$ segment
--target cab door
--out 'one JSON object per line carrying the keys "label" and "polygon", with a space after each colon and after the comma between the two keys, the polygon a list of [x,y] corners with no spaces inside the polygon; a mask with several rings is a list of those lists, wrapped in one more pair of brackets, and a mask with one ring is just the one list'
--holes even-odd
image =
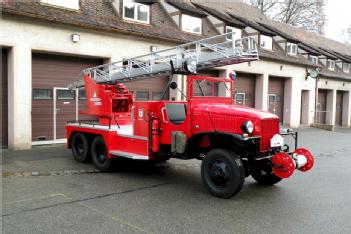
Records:
{"label": "cab door", "polygon": [[187,102],[161,102],[160,113],[161,118],[160,129],[161,127],[160,143],[169,145],[172,144],[172,134],[174,135],[176,132],[180,134],[184,134],[186,140],[190,134],[190,118],[189,107]]}

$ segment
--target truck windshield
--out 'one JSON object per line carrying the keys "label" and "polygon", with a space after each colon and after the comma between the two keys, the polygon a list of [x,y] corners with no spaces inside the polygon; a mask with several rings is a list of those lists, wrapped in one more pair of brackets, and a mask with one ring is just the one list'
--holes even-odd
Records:
{"label": "truck windshield", "polygon": [[226,81],[209,81],[205,79],[206,80],[193,80],[193,96],[222,97],[226,97],[230,96],[230,80]]}

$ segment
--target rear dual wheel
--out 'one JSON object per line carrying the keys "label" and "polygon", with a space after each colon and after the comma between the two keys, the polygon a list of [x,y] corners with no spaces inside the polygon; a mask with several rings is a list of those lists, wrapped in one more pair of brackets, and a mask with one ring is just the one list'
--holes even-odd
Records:
{"label": "rear dual wheel", "polygon": [[87,162],[90,157],[90,148],[88,140],[86,135],[85,134],[80,132],[77,132],[73,134],[71,140],[71,147],[74,159],[78,162],[82,163]]}
{"label": "rear dual wheel", "polygon": [[205,156],[202,162],[201,169],[201,176],[204,184],[208,191],[215,196],[223,198],[229,198],[233,196],[240,191],[243,185],[245,176],[245,172],[244,167],[240,158],[236,157],[234,153],[230,151],[222,149],[213,149]]}
{"label": "rear dual wheel", "polygon": [[96,136],[93,141],[91,147],[91,155],[93,163],[95,168],[103,172],[105,172],[109,170],[111,165],[111,160],[108,156],[108,151],[104,140],[103,137],[99,136]]}

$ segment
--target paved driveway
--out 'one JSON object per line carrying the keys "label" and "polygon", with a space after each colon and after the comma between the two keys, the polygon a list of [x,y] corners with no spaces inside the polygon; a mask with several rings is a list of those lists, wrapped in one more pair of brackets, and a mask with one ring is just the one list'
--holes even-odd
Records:
{"label": "paved driveway", "polygon": [[250,177],[246,179],[245,184],[241,192],[229,200],[216,198],[208,194],[201,182],[200,173],[200,162],[196,160],[185,161],[175,160],[154,167],[138,163],[127,164],[120,172],[106,173],[96,173],[90,164],[78,164],[73,161],[69,151],[60,146],[42,147],[29,151],[4,151],[3,160],[2,199],[2,209],[3,233],[216,233],[350,233],[351,227],[351,169],[351,129],[343,129],[332,132],[315,129],[300,129],[300,144],[312,150],[316,157],[316,163],[312,172],[303,174],[296,171],[294,176],[274,186],[265,187],[257,185]]}

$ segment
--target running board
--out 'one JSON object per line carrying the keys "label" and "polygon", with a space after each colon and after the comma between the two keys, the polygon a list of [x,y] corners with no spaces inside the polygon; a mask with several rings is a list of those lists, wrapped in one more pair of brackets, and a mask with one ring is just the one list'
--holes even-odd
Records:
{"label": "running board", "polygon": [[116,156],[123,157],[135,160],[149,160],[149,157],[147,155],[143,155],[132,153],[127,152],[123,151],[113,150],[115,151],[110,151],[110,154]]}

